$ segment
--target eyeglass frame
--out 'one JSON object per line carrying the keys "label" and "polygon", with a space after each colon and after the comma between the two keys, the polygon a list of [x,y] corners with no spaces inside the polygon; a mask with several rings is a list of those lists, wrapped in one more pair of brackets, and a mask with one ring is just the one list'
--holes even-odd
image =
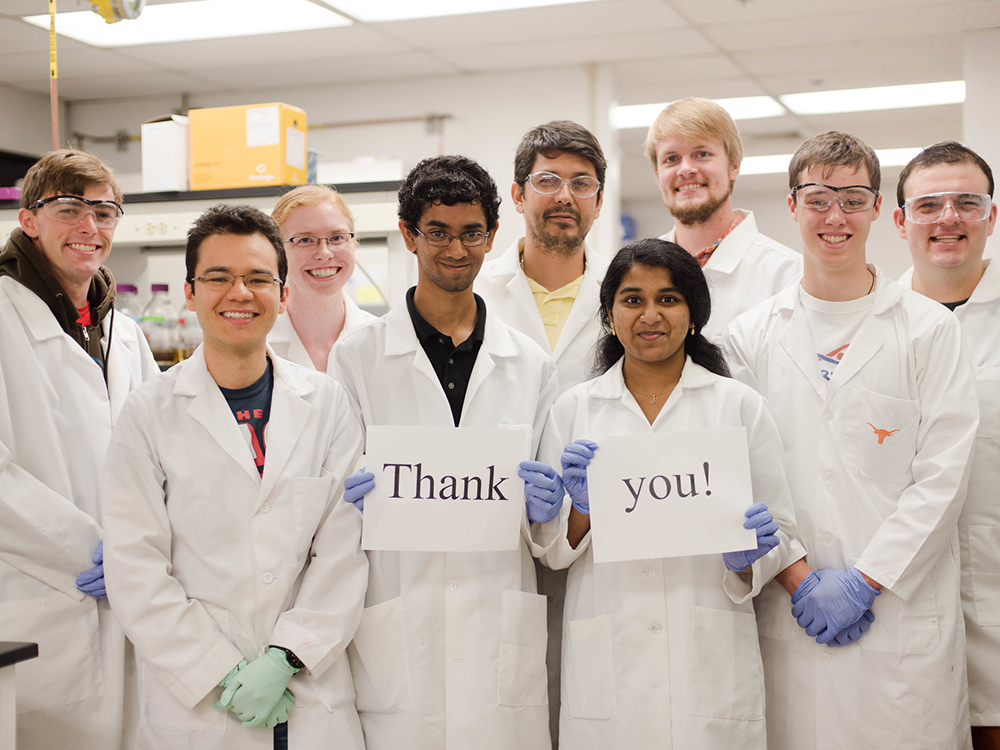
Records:
{"label": "eyeglass frame", "polygon": [[[430,231],[440,232],[449,238],[447,242],[443,244],[436,244],[431,241],[430,237],[415,226],[411,226],[410,229],[424,238],[430,246],[442,248],[449,247],[454,240],[458,239],[464,248],[479,247],[486,243],[492,232],[482,232],[479,230],[471,230],[459,235],[452,235],[436,227]],[[461,237],[465,234],[470,234],[474,233],[483,234],[483,241],[472,245],[467,244]]]}
{"label": "eyeglass frame", "polygon": [[[247,277],[260,276],[268,276],[272,279],[271,284],[272,286],[276,281],[279,285],[279,291],[286,283],[279,278],[273,276],[268,272],[254,272],[247,274],[233,274],[229,272],[221,271],[210,272],[222,276],[231,276],[232,278],[229,289],[234,287],[237,278],[243,279],[243,286],[252,293],[268,291],[264,289],[256,290],[250,287],[247,283]],[[203,275],[190,278],[187,282],[193,286],[194,281],[199,281],[208,284],[208,276]],[[224,291],[220,289],[216,291]]]}
{"label": "eyeglass frame", "polygon": [[909,204],[914,201],[934,196],[955,195],[973,195],[986,198],[990,201],[986,207],[985,214],[981,219],[965,219],[958,215],[957,209],[953,203],[948,203],[941,209],[942,213],[949,205],[955,215],[956,220],[964,222],[973,222],[986,221],[989,219],[990,211],[994,203],[992,197],[987,193],[976,193],[969,191],[942,191],[913,197],[904,201],[900,207],[903,211],[904,219],[916,224],[929,224],[940,223],[942,216],[930,221],[917,221],[913,219],[912,213],[908,208]]}
{"label": "eyeglass frame", "polygon": [[[821,183],[803,183],[792,188],[791,193],[794,204],[820,213],[824,213],[832,208],[833,200],[825,209],[819,209],[811,206],[799,204],[797,200],[798,191],[803,188],[810,187],[820,187],[828,189],[832,191],[836,194],[833,199],[840,205],[842,212],[847,213],[856,213],[871,209],[881,194],[878,190],[870,186],[864,185],[851,185],[840,187],[836,187]],[[862,189],[872,193],[874,197],[871,204],[865,208],[853,209],[849,209],[845,207],[839,195],[839,192],[851,189]]]}
{"label": "eyeglass frame", "polygon": [[[325,242],[328,247],[339,247],[354,239],[357,235],[353,232],[335,232],[328,236],[324,237],[308,234],[297,235],[283,240],[283,243],[292,244],[293,248],[302,249],[306,249],[296,245],[293,241],[297,238],[303,238],[308,237],[317,241],[316,246],[318,249],[320,242]],[[331,243],[330,238],[338,235],[347,237],[348,239],[341,243]]]}
{"label": "eyeglass frame", "polygon": [[[529,173],[525,181],[531,186],[531,188],[541,195],[554,195],[559,193],[564,186],[568,185],[570,193],[578,199],[585,200],[595,196],[603,189],[603,183],[595,177],[590,175],[578,175],[570,179],[566,179],[555,173],[545,170]],[[553,176],[561,181],[560,185],[556,190],[547,193],[541,190],[533,184],[532,179],[534,176],[543,174]],[[572,184],[572,180],[581,178],[593,179],[597,182],[597,186],[595,190],[588,195],[583,196],[573,191]]]}
{"label": "eyeglass frame", "polygon": [[76,226],[83,223],[88,213],[94,214],[95,225],[103,229],[111,229],[116,227],[121,220],[124,214],[124,209],[122,205],[116,201],[112,200],[91,200],[78,196],[62,194],[36,200],[27,206],[27,210],[36,211],[46,205],[62,199],[69,199],[78,201],[92,207],[102,205],[114,205],[118,210],[118,215],[114,224],[110,226],[99,226],[97,223],[97,216],[95,211],[91,210],[85,211],[82,218],[77,223],[72,223],[46,214],[46,216],[54,221],[71,226]]}

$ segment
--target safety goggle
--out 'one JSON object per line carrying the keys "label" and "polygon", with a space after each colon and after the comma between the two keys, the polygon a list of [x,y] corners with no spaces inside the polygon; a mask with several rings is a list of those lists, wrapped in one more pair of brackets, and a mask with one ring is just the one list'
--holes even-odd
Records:
{"label": "safety goggle", "polygon": [[123,207],[115,201],[93,201],[75,196],[59,195],[37,200],[28,206],[29,211],[41,209],[46,217],[64,224],[75,225],[82,223],[88,214],[93,214],[97,228],[114,228],[119,222],[124,212]]}
{"label": "safety goggle", "polygon": [[827,212],[835,201],[840,204],[842,212],[849,213],[862,211],[872,208],[879,195],[878,191],[868,186],[859,185],[836,187],[818,183],[805,183],[792,188],[792,196],[795,204],[819,212]]}
{"label": "safety goggle", "polygon": [[928,224],[942,221],[950,207],[955,220],[969,222],[983,221],[989,216],[992,200],[988,194],[953,192],[942,192],[910,198],[903,203],[904,217],[914,223]]}

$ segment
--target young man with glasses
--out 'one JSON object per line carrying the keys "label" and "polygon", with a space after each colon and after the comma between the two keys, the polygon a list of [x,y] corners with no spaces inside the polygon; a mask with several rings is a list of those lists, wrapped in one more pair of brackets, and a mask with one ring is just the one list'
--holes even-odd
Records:
{"label": "young man with glasses", "polygon": [[326,375],[275,357],[265,339],[285,303],[287,263],[277,224],[254,207],[218,205],[202,215],[188,232],[186,300],[204,330],[204,342],[193,356],[135,392],[124,407],[110,447],[104,473],[107,585],[113,608],[135,649],[138,660],[140,714],[134,746],[172,748],[365,748],[345,649],[361,619],[368,563],[360,547],[360,518],[342,501],[343,479],[360,457],[362,434],[344,390]]}
{"label": "young man with glasses", "polygon": [[571,121],[555,121],[534,128],[524,136],[516,151],[511,192],[515,208],[525,217],[525,236],[515,242],[501,257],[486,264],[475,286],[489,307],[509,325],[532,338],[554,358],[558,369],[560,393],[590,378],[593,361],[593,348],[598,336],[598,290],[608,263],[586,243],[586,238],[601,209],[606,163],[598,140],[585,128]]}
{"label": "young man with glasses", "polygon": [[73,149],[49,153],[26,172],[18,221],[0,256],[0,518],[0,641],[38,642],[40,657],[17,666],[17,745],[27,750],[70,747],[92,750],[120,749],[123,721],[126,641],[107,603],[103,581],[100,472],[113,427],[127,394],[158,371],[143,336],[130,318],[114,314],[115,281],[104,265],[122,212],[122,194],[113,172],[96,157]]}
{"label": "young man with glasses", "polygon": [[965,617],[970,711],[973,745],[976,750],[1000,750],[1000,505],[995,497],[1000,475],[1000,324],[1000,272],[996,263],[983,257],[988,237],[994,232],[998,207],[992,202],[994,179],[990,166],[974,151],[955,141],[942,141],[923,150],[902,169],[897,186],[898,207],[892,216],[901,237],[907,241],[914,264],[900,282],[953,310],[963,328],[976,368],[976,388],[981,410],[967,499],[958,523],[962,578],[962,601]]}
{"label": "young man with glasses", "polygon": [[765,674],[768,747],[802,750],[867,750],[872,747],[965,750],[970,746],[964,631],[961,616],[957,522],[965,497],[968,465],[978,422],[973,370],[957,319],[943,307],[887,279],[866,257],[866,239],[881,207],[879,162],[871,148],[851,135],[830,131],[803,143],[789,165],[789,208],[802,237],[804,262],[802,281],[736,319],[725,336],[732,373],[765,395],[785,444],[786,469],[797,515],[798,535],[809,555],[782,571],[758,598],[758,631]]}
{"label": "young man with glasses", "polygon": [[[543,551],[530,543],[526,518],[518,549],[500,552],[417,552],[371,551],[366,610],[350,651],[358,704],[368,750],[444,750],[448,748],[546,750],[550,747],[546,690],[546,600],[536,592],[532,555]],[[417,257],[418,284],[385,317],[345,336],[334,350],[332,376],[344,384],[364,426],[391,425],[479,428],[519,426],[531,429],[531,459],[559,385],[552,359],[532,340],[505,324],[473,290],[473,283],[497,231],[500,200],[493,180],[479,164],[463,156],[443,156],[424,160],[410,172],[399,191],[399,227],[408,250]],[[349,477],[344,497],[363,511],[365,494],[375,487],[374,474],[362,470]]]}
{"label": "young man with glasses", "polygon": [[661,112],[649,129],[645,143],[646,154],[653,168],[664,203],[676,221],[675,228],[660,238],[679,244],[695,257],[703,267],[712,294],[712,314],[702,333],[714,342],[720,342],[728,324],[740,314],[789,285],[802,271],[802,259],[799,254],[759,232],[752,212],[732,207],[732,193],[743,157],[743,148],[738,130],[732,118],[722,107],[707,99],[687,98],[672,103]]}

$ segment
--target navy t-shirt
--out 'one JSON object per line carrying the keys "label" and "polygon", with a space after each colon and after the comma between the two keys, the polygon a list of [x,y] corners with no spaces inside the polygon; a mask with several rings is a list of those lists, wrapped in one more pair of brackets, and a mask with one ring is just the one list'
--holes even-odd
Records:
{"label": "navy t-shirt", "polygon": [[268,357],[266,371],[259,379],[249,386],[237,389],[220,388],[236,419],[247,442],[256,466],[262,476],[264,469],[266,445],[265,444],[265,431],[269,418],[273,387],[273,365]]}

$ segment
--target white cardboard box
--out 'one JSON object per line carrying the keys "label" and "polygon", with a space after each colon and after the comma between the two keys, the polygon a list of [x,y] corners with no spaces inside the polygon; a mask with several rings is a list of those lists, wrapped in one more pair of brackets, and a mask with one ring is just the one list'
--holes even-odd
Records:
{"label": "white cardboard box", "polygon": [[189,191],[189,140],[188,117],[179,115],[166,115],[146,122],[141,127],[142,185],[143,192]]}

